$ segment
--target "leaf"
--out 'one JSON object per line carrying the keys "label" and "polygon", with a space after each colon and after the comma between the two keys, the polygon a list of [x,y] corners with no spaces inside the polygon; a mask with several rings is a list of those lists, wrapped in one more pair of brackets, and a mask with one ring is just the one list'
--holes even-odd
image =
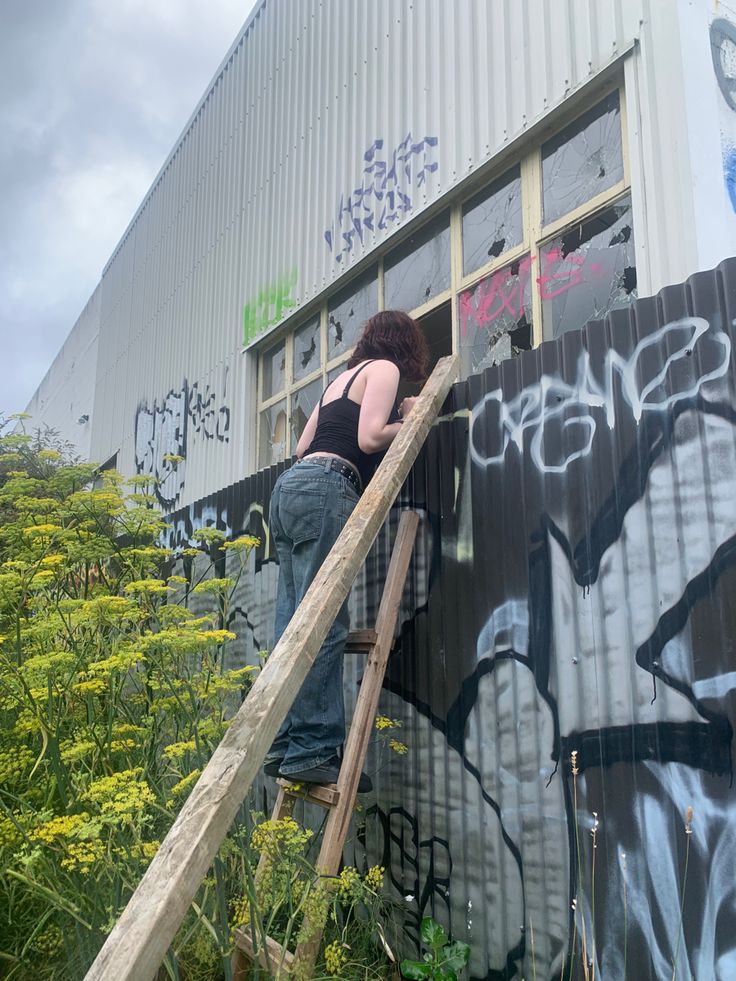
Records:
{"label": "leaf", "polygon": [[409,979],[416,979],[431,978],[433,968],[430,965],[408,960],[401,961],[400,967],[403,977]]}
{"label": "leaf", "polygon": [[460,941],[456,941],[443,949],[443,963],[454,972],[459,971],[467,964],[470,956],[470,947],[466,944]]}
{"label": "leaf", "polygon": [[445,946],[449,941],[444,929],[430,917],[426,917],[422,919],[420,930],[422,942],[434,949],[438,950]]}

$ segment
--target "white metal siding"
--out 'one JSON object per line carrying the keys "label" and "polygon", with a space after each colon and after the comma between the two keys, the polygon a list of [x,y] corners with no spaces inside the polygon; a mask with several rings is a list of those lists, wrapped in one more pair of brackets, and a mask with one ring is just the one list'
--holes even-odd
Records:
{"label": "white metal siding", "polygon": [[120,447],[123,470],[134,470],[134,419],[140,406],[152,407],[184,384],[207,386],[230,412],[228,441],[189,438],[186,485],[176,503],[183,504],[244,475],[249,467],[254,426],[249,359],[241,354],[243,306],[270,284],[296,275],[290,298],[299,305],[317,296],[400,225],[369,233],[338,263],[323,234],[334,218],[340,197],[360,184],[366,149],[378,138],[387,157],[410,132],[414,142],[437,137],[426,159],[439,165],[420,187],[410,187],[411,206],[402,223],[442,197],[631,45],[640,26],[639,0],[544,2],[540,0],[376,0],[267,0],[246,26],[103,273],[98,391],[91,453],[102,458]]}
{"label": "white metal siding", "polygon": [[[651,292],[700,266],[708,215],[698,214],[693,180],[702,141],[689,136],[688,122],[679,108],[686,83],[687,24],[695,23],[684,0],[294,0],[264,0],[244,27],[104,271],[99,288],[99,351],[90,451],[92,458],[105,459],[118,449],[123,471],[135,470],[135,420],[139,411],[153,416],[169,394],[199,391],[201,408],[229,414],[229,430],[210,436],[187,429],[187,476],[175,503],[180,506],[244,475],[254,465],[254,359],[241,351],[244,306],[279,281],[297,307],[315,299],[400,227],[509,149],[609,65],[625,62],[627,111],[640,292]],[[384,229],[367,230],[338,261],[324,239],[342,197],[361,184],[367,148],[380,138],[386,160],[409,133],[419,147],[426,136],[438,141],[428,151],[425,183],[402,184],[411,199],[409,210]],[[711,0],[697,0],[706,28]]]}
{"label": "white metal siding", "polygon": [[89,458],[92,429],[92,417],[97,369],[98,341],[100,313],[100,288],[98,287],[88,302],[27,407],[26,412],[32,417],[24,422],[27,433],[47,424],[57,431],[60,437],[74,446],[76,454],[83,458]]}

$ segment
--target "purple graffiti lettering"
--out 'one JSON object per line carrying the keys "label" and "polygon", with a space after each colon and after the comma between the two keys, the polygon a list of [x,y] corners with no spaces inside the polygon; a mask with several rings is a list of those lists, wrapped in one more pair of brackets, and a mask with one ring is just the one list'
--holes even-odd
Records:
{"label": "purple graffiti lettering", "polygon": [[323,232],[325,241],[336,262],[340,262],[351,253],[357,242],[364,245],[365,231],[385,230],[413,208],[409,190],[412,184],[419,186],[426,183],[428,176],[438,171],[439,165],[432,155],[439,142],[437,136],[425,136],[416,143],[409,131],[390,153],[384,153],[384,139],[376,138],[363,154],[364,166],[360,181],[349,194],[340,194],[334,221]]}

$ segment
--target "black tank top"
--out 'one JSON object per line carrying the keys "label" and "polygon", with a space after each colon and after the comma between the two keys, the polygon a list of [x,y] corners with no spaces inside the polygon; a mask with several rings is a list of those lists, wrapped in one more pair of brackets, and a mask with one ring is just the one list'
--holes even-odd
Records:
{"label": "black tank top", "polygon": [[[341,396],[323,406],[324,392],[321,398],[315,435],[304,455],[325,452],[336,454],[353,464],[360,474],[364,488],[367,484],[385,452],[366,453],[360,449],[358,442],[358,427],[361,405],[349,398],[349,391],[357,375],[373,361],[367,361],[353,372],[345,387]],[[395,405],[388,421],[395,422],[400,418]]]}

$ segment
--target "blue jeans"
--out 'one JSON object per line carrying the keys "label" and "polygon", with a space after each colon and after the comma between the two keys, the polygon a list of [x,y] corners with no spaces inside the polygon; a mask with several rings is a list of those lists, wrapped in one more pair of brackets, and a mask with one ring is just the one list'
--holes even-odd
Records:
{"label": "blue jeans", "polygon": [[[279,573],[275,625],[275,643],[279,640],[296,609],[339,535],[358,501],[358,493],[347,478],[325,467],[325,463],[306,460],[297,463],[279,476],[272,493],[270,508],[270,529],[279,559]],[[343,691],[343,660],[345,643],[350,628],[347,599],[339,612],[268,754],[266,761],[282,760],[280,771],[287,776],[317,766],[332,758],[345,739],[345,717]]]}

